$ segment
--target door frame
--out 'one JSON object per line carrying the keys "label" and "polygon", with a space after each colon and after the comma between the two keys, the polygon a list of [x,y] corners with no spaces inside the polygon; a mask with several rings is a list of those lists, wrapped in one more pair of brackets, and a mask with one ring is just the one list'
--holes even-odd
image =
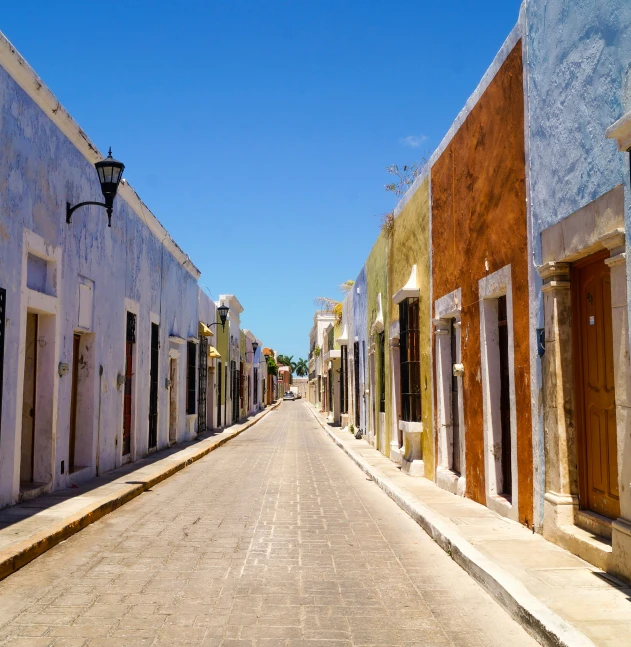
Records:
{"label": "door frame", "polygon": [[[578,509],[593,512],[589,507],[588,482],[588,442],[585,421],[584,378],[584,365],[582,349],[583,331],[580,313],[580,289],[579,274],[580,270],[594,263],[610,258],[609,250],[605,249],[580,259],[571,264],[570,270],[572,322],[572,350],[575,361],[574,366],[574,396],[575,400],[574,419],[576,432],[577,473],[579,498],[578,503]],[[614,402],[615,400],[615,385],[614,387]],[[610,334],[613,338],[613,329]]]}

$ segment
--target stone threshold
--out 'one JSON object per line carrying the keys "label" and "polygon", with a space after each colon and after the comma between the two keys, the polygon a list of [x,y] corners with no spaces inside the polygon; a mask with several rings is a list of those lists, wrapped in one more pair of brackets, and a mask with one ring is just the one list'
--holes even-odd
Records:
{"label": "stone threshold", "polygon": [[327,425],[323,417],[309,406],[314,416],[331,439],[392,499],[412,518],[517,621],[541,644],[558,647],[612,647],[621,645],[621,637],[631,635],[631,587],[521,525],[469,499],[445,491],[424,477],[411,477],[403,473],[399,467],[363,440],[357,440],[347,431]]}
{"label": "stone threshold", "polygon": [[10,575],[69,537],[148,490],[155,485],[200,459],[251,427],[267,414],[279,406],[280,400],[245,421],[219,430],[212,430],[191,441],[155,452],[148,456],[86,481],[77,487],[56,491],[4,509],[0,511],[0,581]]}

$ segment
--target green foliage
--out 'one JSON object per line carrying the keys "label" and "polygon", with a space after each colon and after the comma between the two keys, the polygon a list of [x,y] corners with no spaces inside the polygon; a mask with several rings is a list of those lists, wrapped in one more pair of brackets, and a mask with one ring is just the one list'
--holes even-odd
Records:
{"label": "green foliage", "polygon": [[271,375],[277,376],[278,374],[278,366],[273,356],[269,355],[266,356],[267,368],[268,374],[273,374]]}
{"label": "green foliage", "polygon": [[318,345],[316,345],[313,352],[316,358],[320,356],[321,352],[321,347]]}

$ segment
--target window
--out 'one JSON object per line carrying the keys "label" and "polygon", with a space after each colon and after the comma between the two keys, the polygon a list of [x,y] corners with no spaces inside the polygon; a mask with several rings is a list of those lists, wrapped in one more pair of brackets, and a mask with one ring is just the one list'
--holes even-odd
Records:
{"label": "window", "polygon": [[340,409],[342,414],[348,413],[348,370],[347,365],[348,357],[347,353],[348,349],[346,345],[341,345],[341,358],[340,381],[341,388],[340,391]]}
{"label": "window", "polygon": [[196,344],[189,341],[187,344],[187,395],[186,414],[194,414],[196,410],[196,385],[197,361]]}
{"label": "window", "polygon": [[402,420],[409,422],[421,422],[420,372],[419,329],[419,298],[407,298],[399,304],[400,338],[401,401],[402,405]]}
{"label": "window", "polygon": [[385,413],[385,331],[378,334],[379,369],[380,379],[379,388],[380,398],[379,409],[380,413]]}
{"label": "window", "polygon": [[254,405],[258,404],[258,386],[259,382],[258,377],[258,368],[254,368],[253,371],[254,374],[253,379],[253,403]]}
{"label": "window", "polygon": [[517,417],[514,403],[516,398],[515,387],[513,304],[511,266],[507,265],[479,281],[481,372],[483,399],[484,449],[486,505],[500,514],[517,520],[519,507],[517,471],[518,467],[516,450]]}

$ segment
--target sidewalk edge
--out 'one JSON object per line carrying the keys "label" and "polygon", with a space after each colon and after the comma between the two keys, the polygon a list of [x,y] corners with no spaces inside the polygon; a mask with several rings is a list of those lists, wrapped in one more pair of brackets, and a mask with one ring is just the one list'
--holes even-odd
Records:
{"label": "sidewalk edge", "polygon": [[[60,543],[101,518],[119,508],[160,482],[166,479],[207,455],[250,428],[279,406],[280,401],[268,407],[259,415],[246,423],[240,428],[211,444],[202,448],[194,454],[167,466],[161,471],[141,483],[131,484],[121,492],[103,497],[91,505],[40,532],[0,552],[0,581],[4,579]],[[168,457],[172,460],[177,454]],[[181,451],[186,451],[192,448],[186,448]],[[128,476],[132,478],[133,471]]]}
{"label": "sidewalk edge", "polygon": [[472,577],[534,638],[543,645],[551,647],[595,647],[594,643],[584,634],[567,622],[528,591],[522,583],[488,558],[464,538],[447,527],[440,515],[431,510],[400,489],[359,455],[341,441],[318,416],[313,409],[309,407],[316,420],[336,445],[342,449],[357,465],[366,474],[402,509],[460,566]]}

